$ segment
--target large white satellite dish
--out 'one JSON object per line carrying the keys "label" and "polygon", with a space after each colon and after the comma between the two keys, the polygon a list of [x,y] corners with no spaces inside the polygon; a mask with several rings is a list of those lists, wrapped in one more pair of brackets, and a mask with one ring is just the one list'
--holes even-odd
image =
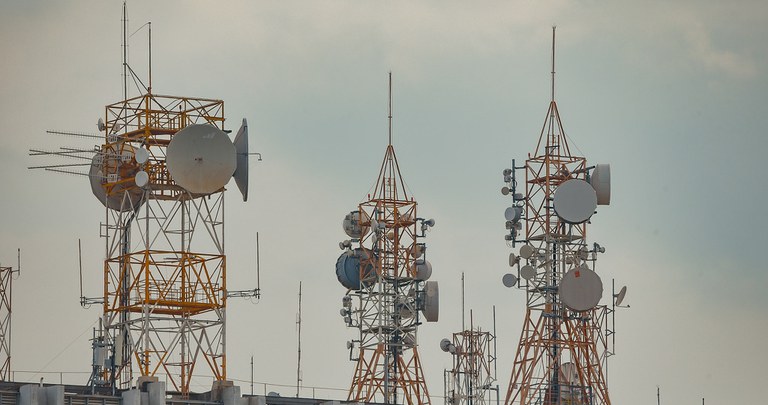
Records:
{"label": "large white satellite dish", "polygon": [[610,185],[610,164],[597,164],[591,175],[590,183],[596,192],[598,205],[609,205],[611,192]]}
{"label": "large white satellite dish", "polygon": [[193,194],[208,194],[216,192],[226,185],[235,172],[237,165],[236,149],[225,132],[209,124],[193,124],[182,129],[175,134],[167,148],[166,162],[170,175],[178,185]]}
{"label": "large white satellite dish", "polygon": [[424,308],[422,311],[425,317],[428,322],[434,322],[438,321],[439,313],[439,290],[437,281],[428,281],[425,283],[424,300]]}
{"label": "large white satellite dish", "polygon": [[244,118],[236,136],[234,142],[236,153],[236,168],[232,176],[234,177],[235,182],[243,197],[243,201],[247,201],[248,194],[249,164],[248,124],[245,118]]}
{"label": "large white satellite dish", "polygon": [[556,214],[564,221],[571,224],[579,224],[585,222],[591,217],[595,210],[597,205],[597,198],[595,190],[590,184],[583,180],[579,179],[570,179],[560,184],[555,191],[553,199],[553,204]]}
{"label": "large white satellite dish", "polygon": [[575,311],[587,311],[597,306],[602,296],[603,290],[602,282],[599,276],[592,270],[577,267],[566,272],[561,281],[559,289],[559,294],[562,301],[567,307]]}

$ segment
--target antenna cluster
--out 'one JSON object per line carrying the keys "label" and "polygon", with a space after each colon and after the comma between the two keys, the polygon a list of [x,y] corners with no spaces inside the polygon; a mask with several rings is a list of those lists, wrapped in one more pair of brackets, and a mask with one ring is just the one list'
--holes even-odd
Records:
{"label": "antenna cluster", "polygon": [[[93,148],[31,149],[29,155],[68,159],[77,163],[52,164],[30,167],[87,176],[93,193],[105,208],[106,218],[100,228],[100,236],[105,238],[105,260],[98,272],[104,276],[103,297],[85,297],[82,286],[82,250],[78,242],[80,262],[80,303],[85,307],[94,304],[103,304],[104,312],[93,339],[94,361],[89,385],[124,389],[145,381],[157,381],[162,375],[170,388],[188,396],[192,379],[203,373],[214,376],[215,382],[220,384],[227,379],[225,346],[227,300],[234,297],[256,299],[260,297],[257,236],[257,288],[247,290],[227,290],[227,271],[224,238],[224,190],[233,177],[244,202],[248,197],[249,155],[248,124],[244,118],[233,142],[225,125],[223,100],[158,95],[152,93],[151,60],[151,24],[145,24],[149,32],[149,85],[145,86],[127,63],[128,36],[126,3],[123,7],[123,100],[106,106],[102,117],[95,123],[100,134],[54,131],[50,134],[100,140]],[[127,83],[129,74],[143,94],[129,97]]]}
{"label": "antenna cluster", "polygon": [[[585,158],[571,153],[554,96],[555,53],[554,48],[555,30],[553,26],[552,71],[552,97],[535,152],[519,167],[512,159],[512,167],[503,170],[504,186],[501,194],[512,197],[512,205],[505,210],[506,242],[513,249],[520,243],[519,250],[509,253],[508,264],[514,271],[504,275],[501,280],[506,287],[515,287],[526,292],[526,317],[505,401],[506,405],[536,403],[587,403],[601,405],[610,404],[604,371],[607,366],[607,358],[615,352],[607,347],[607,337],[614,336],[615,308],[620,306],[626,294],[626,286],[618,293],[612,292],[611,305],[601,305],[603,283],[595,268],[598,255],[606,252],[599,243],[587,244],[587,227],[599,206],[610,204],[610,166],[606,164],[588,166]],[[532,357],[528,353],[539,353]]]}
{"label": "antenna cluster", "polygon": [[437,282],[431,280],[432,266],[427,259],[427,248],[423,240],[428,230],[435,226],[435,220],[418,217],[416,201],[408,196],[391,142],[391,72],[389,78],[389,121],[388,144],[373,194],[344,217],[341,227],[349,238],[338,243],[342,252],[336,263],[336,275],[340,283],[347,291],[343,298],[340,313],[347,327],[358,329],[358,338],[347,342],[350,360],[357,362],[348,397],[348,401],[367,402],[429,404],[430,400],[417,349],[417,331],[423,321],[436,322],[439,317],[439,290]]}

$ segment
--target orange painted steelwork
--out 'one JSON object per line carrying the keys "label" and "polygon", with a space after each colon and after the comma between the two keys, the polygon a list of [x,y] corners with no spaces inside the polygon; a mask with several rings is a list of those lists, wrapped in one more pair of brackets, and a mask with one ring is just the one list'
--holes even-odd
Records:
{"label": "orange painted steelwork", "polygon": [[[360,324],[360,347],[351,385],[348,395],[348,401],[365,402],[403,403],[410,405],[421,405],[431,403],[416,343],[417,328],[420,323],[413,299],[408,293],[422,287],[423,282],[416,280],[415,260],[411,252],[417,249],[417,202],[408,195],[399,167],[393,146],[389,144],[386,150],[374,190],[369,199],[358,206],[360,225],[369,228],[375,223],[384,229],[380,237],[376,237],[377,232],[371,231],[360,240],[361,249],[366,244],[370,245],[373,253],[365,260],[361,260],[361,276],[366,277],[362,270],[371,265],[376,273],[375,282],[363,286],[357,294],[360,298],[359,320]],[[412,318],[401,314],[402,307],[412,312]]]}
{"label": "orange painted steelwork", "polygon": [[[223,101],[207,99],[156,95],[149,93],[106,106],[106,137],[101,149],[103,158],[100,169],[105,178],[102,184],[108,196],[119,196],[126,210],[108,209],[101,233],[106,239],[106,258],[104,262],[103,319],[107,336],[114,345],[114,370],[105,369],[103,379],[122,389],[132,386],[138,377],[162,377],[172,390],[188,396],[194,376],[226,380],[225,321],[227,294],[223,231],[223,189],[204,197],[193,195],[174,183],[165,165],[166,149],[176,132],[190,124],[206,123],[224,129]],[[149,186],[143,189],[136,187],[133,177],[141,169],[149,174]],[[140,165],[132,155],[141,146],[149,152],[149,160]],[[206,228],[195,233],[195,227]]]}
{"label": "orange painted steelwork", "polygon": [[[572,179],[587,180],[587,159],[572,154],[563,128],[556,102],[552,100],[533,156],[529,155],[525,165],[526,194],[525,217],[526,241],[544,255],[539,267],[545,270],[543,284],[526,284],[527,294],[526,316],[516,353],[509,385],[505,400],[505,405],[578,405],[610,405],[604,365],[608,355],[604,324],[609,308],[601,306],[582,312],[570,311],[559,299],[558,290],[560,279],[584,253],[587,223],[569,224],[561,220],[553,210],[553,193],[562,182]],[[577,375],[575,381],[567,381],[560,367],[567,363],[572,363]]]}

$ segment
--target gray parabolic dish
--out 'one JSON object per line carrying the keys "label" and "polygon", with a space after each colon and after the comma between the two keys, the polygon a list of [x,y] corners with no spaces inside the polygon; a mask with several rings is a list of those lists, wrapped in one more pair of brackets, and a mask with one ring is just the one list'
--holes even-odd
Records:
{"label": "gray parabolic dish", "polygon": [[364,211],[355,210],[346,215],[343,221],[342,226],[345,233],[350,237],[356,239],[360,239],[368,233],[369,227],[361,225],[364,223],[370,222],[370,216]]}
{"label": "gray parabolic dish", "polygon": [[583,180],[579,179],[570,179],[560,184],[555,191],[553,199],[553,204],[556,214],[564,221],[571,224],[579,224],[585,222],[591,217],[595,210],[597,205],[597,198],[595,190],[590,184]]}
{"label": "gray parabolic dish", "polygon": [[620,291],[616,296],[615,306],[619,306],[622,304],[625,297],[626,296],[627,288],[628,287],[624,286],[620,289]]}
{"label": "gray parabolic dish", "polygon": [[[142,197],[143,191],[134,187],[130,187],[126,190],[126,185],[122,184],[115,186],[111,196],[107,197],[105,188],[102,183],[104,176],[100,159],[103,155],[97,152],[93,157],[89,172],[89,179],[92,191],[95,196],[104,206],[113,210],[125,212],[135,209],[141,205],[143,201]],[[125,197],[125,205],[122,204]]]}
{"label": "gray parabolic dish", "polygon": [[520,252],[520,256],[524,258],[525,259],[529,259],[534,256],[536,252],[535,248],[533,246],[529,245],[523,245],[522,247],[521,245],[519,252]]}
{"label": "gray parabolic dish", "polygon": [[194,124],[186,127],[176,133],[167,148],[166,162],[170,175],[178,185],[193,194],[208,194],[216,192],[226,185],[236,170],[236,149],[225,132],[211,125],[205,124]]}
{"label": "gray parabolic dish", "polygon": [[423,312],[425,317],[428,322],[434,322],[438,321],[439,313],[439,292],[438,285],[437,281],[426,281],[425,286],[424,307]]}
{"label": "gray parabolic dish", "polygon": [[518,280],[516,276],[510,273],[506,273],[502,278],[502,281],[504,286],[509,288],[514,287],[517,283]]}
{"label": "gray parabolic dish", "polygon": [[426,260],[418,260],[415,262],[416,270],[416,275],[415,277],[417,280],[424,281],[428,280],[432,274],[432,266],[430,262]]}
{"label": "gray parabolic dish", "polygon": [[236,162],[236,168],[233,175],[235,182],[243,197],[243,201],[247,201],[248,194],[249,164],[249,158],[248,127],[246,119],[244,118],[241,126],[234,140],[234,144],[237,155]]}
{"label": "gray parabolic dish", "polygon": [[442,351],[447,352],[448,352],[451,342],[449,339],[445,338],[443,338],[440,342],[440,347]]}
{"label": "gray parabolic dish", "polygon": [[525,265],[527,266],[523,266],[520,270],[521,277],[526,280],[529,281],[535,278],[537,274],[537,270],[533,267],[529,265]]}
{"label": "gray parabolic dish", "polygon": [[596,191],[598,205],[609,205],[611,192],[610,185],[610,164],[597,164],[590,179],[590,183]]}
{"label": "gray parabolic dish", "polygon": [[603,287],[601,279],[594,271],[577,267],[566,272],[561,281],[559,289],[559,294],[562,301],[567,307],[575,311],[587,311],[597,306],[602,296],[603,291]]}

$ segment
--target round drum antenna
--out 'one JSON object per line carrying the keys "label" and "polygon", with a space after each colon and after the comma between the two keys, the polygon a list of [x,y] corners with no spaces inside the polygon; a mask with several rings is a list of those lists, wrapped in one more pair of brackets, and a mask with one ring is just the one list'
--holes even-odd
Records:
{"label": "round drum antenna", "polygon": [[553,199],[553,204],[556,214],[564,221],[571,224],[579,224],[588,220],[593,214],[597,205],[597,198],[595,190],[590,184],[583,180],[579,179],[570,179],[559,185],[555,191]]}

